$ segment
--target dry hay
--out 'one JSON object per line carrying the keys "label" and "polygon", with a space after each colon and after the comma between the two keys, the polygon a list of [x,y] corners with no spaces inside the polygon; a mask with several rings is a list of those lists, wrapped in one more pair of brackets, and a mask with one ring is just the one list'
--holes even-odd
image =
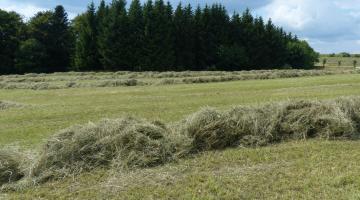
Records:
{"label": "dry hay", "polygon": [[16,154],[16,153],[3,150],[0,150],[0,186],[2,186],[2,185],[20,180],[24,175],[20,168],[20,160],[19,155]]}
{"label": "dry hay", "polygon": [[352,98],[341,98],[330,101],[313,101],[307,100],[267,104],[260,106],[238,106],[226,111],[221,111],[211,108],[206,108],[190,116],[179,122],[168,125],[158,122],[153,122],[129,117],[115,120],[104,120],[96,124],[92,123],[80,126],[76,126],[62,131],[50,139],[43,148],[29,176],[34,182],[43,182],[53,179],[59,179],[100,168],[109,168],[117,170],[152,167],[173,161],[181,157],[194,155],[202,151],[215,150],[239,146],[262,146],[289,140],[305,140],[311,138],[317,138],[329,140],[336,139],[359,139],[360,127],[360,98],[354,97]]}
{"label": "dry hay", "polygon": [[169,138],[166,137],[166,132],[165,128],[156,124],[132,118],[125,118],[116,120],[104,120],[97,124],[90,123],[86,125],[73,127],[63,131],[53,137],[44,147],[36,165],[32,171],[32,176],[37,177],[41,180],[46,180],[52,178],[59,178],[79,173],[101,167],[108,167],[110,166],[122,168],[147,167],[151,167],[171,161],[175,148]]}
{"label": "dry hay", "polygon": [[13,102],[8,101],[4,101],[0,100],[0,111],[3,110],[9,109],[11,108],[23,106],[21,104]]}

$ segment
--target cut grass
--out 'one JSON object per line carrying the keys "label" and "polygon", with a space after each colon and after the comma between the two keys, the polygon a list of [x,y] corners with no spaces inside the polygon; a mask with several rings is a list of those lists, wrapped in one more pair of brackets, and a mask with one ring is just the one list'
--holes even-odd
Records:
{"label": "cut grass", "polygon": [[360,72],[356,70],[261,70],[257,71],[212,72],[211,71],[197,72],[150,72],[97,72],[72,72],[48,74],[34,74],[18,75],[0,76],[0,89],[20,89],[43,90],[48,90],[74,88],[87,88],[110,87],[146,86],[155,85],[186,84],[212,83],[219,82],[225,82],[243,80],[273,79],[299,77],[316,76],[342,74],[356,74]]}
{"label": "cut grass", "polygon": [[97,121],[104,118],[119,118],[128,114],[138,117],[152,120],[159,119],[165,122],[177,121],[185,116],[195,112],[205,106],[209,106],[221,109],[227,108],[233,105],[255,104],[272,101],[281,101],[291,99],[324,99],[335,98],[339,96],[360,95],[360,75],[340,75],[284,79],[239,81],[223,83],[215,83],[195,85],[180,85],[145,87],[119,88],[77,88],[62,90],[33,91],[29,90],[0,90],[0,99],[33,106],[21,110],[13,109],[4,110],[0,112],[0,124],[1,130],[0,145],[16,142],[25,148],[36,148],[45,139],[55,132],[73,125],[86,123],[90,121]]}
{"label": "cut grass", "polygon": [[16,107],[20,107],[21,105],[17,103],[13,102],[5,101],[1,101],[0,99],[0,111]]}
{"label": "cut grass", "polygon": [[[96,124],[90,123],[86,125],[76,126],[62,131],[49,140],[44,146],[38,159],[29,173],[29,182],[39,183],[76,176],[84,172],[105,168],[115,170],[146,168],[153,167],[206,151],[213,150],[220,150],[231,147],[242,146],[262,146],[290,140],[302,140],[317,138],[330,140],[343,139],[351,140],[359,138],[360,134],[357,121],[360,117],[360,98],[342,98],[330,101],[302,101],[275,103],[257,107],[236,107],[230,110],[222,112],[210,108],[202,110],[179,122],[169,126],[159,122],[150,123],[146,121],[132,118],[125,118],[114,120],[105,120]],[[14,166],[10,164],[7,170],[5,165],[2,170],[13,172]]]}
{"label": "cut grass", "polygon": [[24,175],[24,174],[20,168],[21,161],[21,157],[17,154],[16,153],[3,150],[0,150],[0,187],[4,184],[11,183],[20,180]]}
{"label": "cut grass", "polygon": [[360,171],[359,161],[360,155],[360,143],[353,141],[314,141],[285,143],[268,147],[244,149],[242,148],[203,153],[195,158],[183,159],[178,162],[159,167],[148,169],[143,169],[131,172],[121,172],[99,170],[91,173],[85,173],[78,177],[53,182],[17,193],[0,194],[7,199],[32,199],[36,198],[49,199],[187,199],[327,199],[358,199],[360,194],[360,179],[358,175]]}
{"label": "cut grass", "polygon": [[[359,142],[341,142],[311,141],[306,143],[295,142],[257,149],[248,149],[240,148],[218,152],[203,153],[193,159],[183,159],[165,166],[144,170],[110,172],[102,170],[97,170],[60,181],[52,182],[17,193],[0,194],[0,198],[11,199],[32,199],[36,198],[51,199],[98,199],[109,198],[132,199],[172,199],[176,198],[187,199],[238,199],[240,194],[243,199],[291,199],[298,198],[315,199],[355,199],[359,197],[360,181],[356,178],[360,171],[358,167],[359,159]],[[254,104],[271,101],[302,99],[325,99],[360,94],[359,75],[336,75],[332,76],[308,77],[288,79],[240,81],[234,82],[210,84],[123,88],[98,88],[39,91],[21,90],[0,90],[0,99],[42,106],[36,107],[28,107],[20,112],[16,109],[10,109],[0,112],[0,144],[19,142],[22,148],[36,148],[46,138],[54,132],[72,125],[85,123],[103,118],[118,118],[129,112],[137,117],[149,119],[161,119],[166,122],[176,121],[206,105],[218,108],[222,110],[232,105]]]}

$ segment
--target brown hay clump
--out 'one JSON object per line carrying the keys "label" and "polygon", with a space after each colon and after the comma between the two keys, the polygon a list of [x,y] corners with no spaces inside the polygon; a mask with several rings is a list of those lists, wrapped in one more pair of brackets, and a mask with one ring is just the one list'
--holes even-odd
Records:
{"label": "brown hay clump", "polygon": [[3,150],[0,150],[0,186],[2,186],[2,185],[20,180],[24,175],[21,170],[20,167],[19,156],[13,153],[8,152]]}
{"label": "brown hay clump", "polygon": [[36,165],[32,171],[31,176],[36,177],[41,181],[49,179],[57,179],[101,167],[115,166],[124,168],[145,167],[155,166],[172,160],[175,149],[166,134],[167,130],[161,126],[141,120],[130,118],[125,118],[116,120],[105,120],[97,124],[90,123],[86,125],[74,127],[61,132],[47,142]]}

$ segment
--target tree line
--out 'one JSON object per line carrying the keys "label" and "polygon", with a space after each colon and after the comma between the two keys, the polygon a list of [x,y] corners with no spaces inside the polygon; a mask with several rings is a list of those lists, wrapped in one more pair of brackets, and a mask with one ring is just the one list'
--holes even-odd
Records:
{"label": "tree line", "polygon": [[317,60],[319,55],[304,41],[276,26],[269,20],[265,22],[262,17],[253,17],[249,10],[241,14],[235,13],[229,14],[223,5],[217,4],[209,6],[193,8],[189,5],[178,4],[176,8],[162,0],[149,0],[143,4],[138,0],[133,0],[127,8],[126,0],[113,0],[109,5],[102,1],[98,7],[91,3],[86,11],[70,21],[64,8],[60,5],[53,10],[40,12],[25,23],[18,13],[0,10],[0,74],[39,72],[80,71],[117,71],[121,70],[136,71],[229,70],[240,70],[286,68],[312,68]]}

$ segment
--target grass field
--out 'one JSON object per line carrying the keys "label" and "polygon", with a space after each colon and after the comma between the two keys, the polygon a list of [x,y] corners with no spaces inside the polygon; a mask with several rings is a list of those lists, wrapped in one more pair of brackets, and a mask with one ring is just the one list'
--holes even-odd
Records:
{"label": "grass field", "polygon": [[[290,142],[263,148],[238,148],[221,151],[208,152],[159,167],[130,171],[99,170],[76,177],[48,183],[19,192],[0,194],[0,198],[19,199],[99,199],[115,198],[122,199],[360,199],[359,159],[360,141],[324,141],[314,140],[312,141]],[[157,119],[167,122],[173,122],[179,120],[203,107],[208,106],[225,109],[235,105],[261,104],[266,102],[299,99],[328,99],[344,96],[356,96],[360,94],[360,74],[341,74],[334,75],[264,80],[250,80],[200,84],[157,85],[126,87],[104,87],[72,88],[49,90],[6,89],[0,90],[0,100],[14,103],[18,106],[0,111],[0,146],[16,146],[25,151],[37,152],[45,140],[57,131],[73,125],[86,123],[90,121],[95,122],[103,118],[118,118],[125,115],[131,115],[152,120]]]}
{"label": "grass field", "polygon": [[354,67],[354,61],[356,61],[356,66],[359,67],[360,67],[360,57],[353,57],[355,56],[349,57],[343,57],[337,56],[331,57],[327,55],[322,55],[321,57],[320,55],[318,66],[323,66],[323,60],[326,59],[326,63],[325,65],[328,69],[332,69],[336,68],[341,69],[353,69]]}

